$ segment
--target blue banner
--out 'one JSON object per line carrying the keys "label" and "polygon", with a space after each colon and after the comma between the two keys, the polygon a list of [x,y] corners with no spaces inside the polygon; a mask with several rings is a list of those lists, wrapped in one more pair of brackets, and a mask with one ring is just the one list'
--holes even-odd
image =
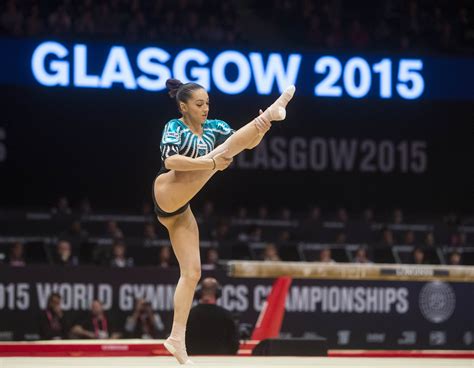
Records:
{"label": "blue banner", "polygon": [[0,60],[0,84],[34,85],[46,88],[58,87],[79,88],[141,90],[152,92],[164,93],[166,79],[172,77],[185,81],[195,81],[211,91],[229,95],[251,94],[266,95],[282,91],[287,85],[296,84],[299,94],[321,99],[349,99],[412,100],[435,99],[474,100],[474,77],[472,71],[473,58],[456,58],[425,56],[376,55],[372,54],[319,52],[301,52],[296,50],[277,51],[216,49],[205,49],[198,47],[180,47],[152,44],[148,45],[138,44],[129,45],[91,42],[84,43],[49,40],[43,41],[27,39],[23,40],[0,39],[0,49],[3,56]]}

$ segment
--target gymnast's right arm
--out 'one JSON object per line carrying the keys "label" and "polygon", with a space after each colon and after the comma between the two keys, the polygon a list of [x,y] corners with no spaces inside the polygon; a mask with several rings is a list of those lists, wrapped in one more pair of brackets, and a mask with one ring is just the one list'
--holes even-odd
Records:
{"label": "gymnast's right arm", "polygon": [[180,171],[210,170],[214,169],[214,161],[210,158],[191,158],[183,155],[175,154],[168,157],[164,159],[164,165],[166,169]]}
{"label": "gymnast's right arm", "polygon": [[182,155],[176,154],[169,156],[163,160],[165,168],[170,170],[183,171],[208,170],[217,170],[221,171],[225,169],[232,163],[233,159],[231,158],[224,157],[227,151],[223,151],[217,155],[213,158],[203,158],[205,157],[192,158]]}

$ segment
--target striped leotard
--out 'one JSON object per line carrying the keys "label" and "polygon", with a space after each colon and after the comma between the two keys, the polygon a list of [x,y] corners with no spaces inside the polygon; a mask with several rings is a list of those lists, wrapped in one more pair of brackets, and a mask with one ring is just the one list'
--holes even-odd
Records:
{"label": "striped leotard", "polygon": [[[178,119],[172,119],[166,124],[164,128],[160,145],[161,157],[161,168],[157,176],[171,170],[165,168],[164,161],[169,157],[178,154],[193,158],[201,157],[207,154],[222,143],[235,132],[226,122],[217,119],[207,120],[203,123],[203,134],[199,136],[195,134],[188,128],[184,122]],[[165,217],[169,217],[184,212],[189,204],[187,204],[174,212],[168,213],[162,210],[158,205],[155,198],[153,189],[152,195],[155,206],[155,212],[158,216]]]}

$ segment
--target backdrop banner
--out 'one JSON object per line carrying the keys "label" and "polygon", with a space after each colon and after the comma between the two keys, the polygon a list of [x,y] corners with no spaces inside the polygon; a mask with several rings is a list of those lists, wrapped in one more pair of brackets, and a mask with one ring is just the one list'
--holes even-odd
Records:
{"label": "backdrop banner", "polygon": [[[286,303],[286,312],[281,333],[281,337],[327,337],[331,348],[364,349],[474,349],[474,283],[361,281],[293,280]],[[63,308],[73,321],[84,317],[94,297],[100,299],[111,318],[123,326],[126,316],[132,313],[135,298],[144,298],[151,302],[153,309],[162,317],[168,334],[171,325],[174,288],[178,278],[177,269],[161,270],[156,268],[108,269],[90,266],[63,268],[36,266],[24,268],[12,268],[4,266],[0,268],[0,340],[33,340],[38,338],[38,314],[45,306],[49,295],[53,290],[61,294]],[[204,273],[216,277],[224,287],[219,304],[233,312],[243,334],[251,332],[272,284],[271,279],[229,278],[222,270]]]}

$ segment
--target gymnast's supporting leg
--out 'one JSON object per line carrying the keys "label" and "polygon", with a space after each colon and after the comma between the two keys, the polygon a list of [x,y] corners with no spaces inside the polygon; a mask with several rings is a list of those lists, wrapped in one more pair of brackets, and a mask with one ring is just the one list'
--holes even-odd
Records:
{"label": "gymnast's supporting leg", "polygon": [[182,214],[168,218],[159,218],[159,220],[168,230],[172,246],[180,267],[180,277],[174,295],[174,308],[173,325],[170,337],[165,341],[165,346],[169,352],[173,354],[180,364],[192,364],[187,355],[185,344],[185,329],[195,290],[201,276],[201,272],[199,248],[199,233],[197,224],[194,216],[189,206],[188,209]]}

